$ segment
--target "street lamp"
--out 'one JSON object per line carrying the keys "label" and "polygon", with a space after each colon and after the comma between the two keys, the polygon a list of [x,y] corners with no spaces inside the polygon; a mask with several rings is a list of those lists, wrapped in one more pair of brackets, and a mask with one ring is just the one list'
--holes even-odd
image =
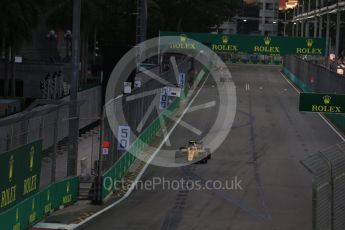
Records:
{"label": "street lamp", "polygon": [[46,36],[48,39],[52,40],[57,38],[57,36],[55,32],[55,30],[50,30]]}
{"label": "street lamp", "polygon": [[50,45],[49,43],[49,58],[52,63],[54,63],[53,51],[54,43],[55,39],[56,41],[57,35],[55,32],[55,30],[50,30],[46,36],[49,41]]}
{"label": "street lamp", "polygon": [[70,56],[71,50],[71,44],[72,38],[72,34],[71,30],[67,30],[64,35],[64,37],[66,45],[66,53],[65,60],[68,61],[70,60],[71,54]]}

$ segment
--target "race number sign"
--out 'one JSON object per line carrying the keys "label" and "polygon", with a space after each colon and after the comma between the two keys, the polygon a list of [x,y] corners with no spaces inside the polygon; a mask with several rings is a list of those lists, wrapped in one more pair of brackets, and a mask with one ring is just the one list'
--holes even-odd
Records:
{"label": "race number sign", "polygon": [[130,144],[130,127],[128,126],[119,126],[118,131],[118,150],[127,150],[129,148]]}
{"label": "race number sign", "polygon": [[184,88],[185,84],[185,82],[186,74],[184,73],[180,73],[179,76],[179,84],[180,88]]}
{"label": "race number sign", "polygon": [[161,109],[162,110],[167,108],[168,106],[168,89],[167,87],[163,87],[161,90],[160,96],[159,109]]}

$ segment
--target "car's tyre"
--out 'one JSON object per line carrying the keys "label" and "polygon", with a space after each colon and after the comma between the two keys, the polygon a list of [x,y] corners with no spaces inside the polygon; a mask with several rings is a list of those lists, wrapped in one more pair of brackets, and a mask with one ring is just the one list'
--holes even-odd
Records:
{"label": "car's tyre", "polygon": [[208,159],[204,158],[200,160],[199,163],[204,164],[208,163],[207,162],[207,160]]}
{"label": "car's tyre", "polygon": [[211,153],[209,148],[205,148],[205,151],[207,155],[207,159],[210,160],[211,158]]}

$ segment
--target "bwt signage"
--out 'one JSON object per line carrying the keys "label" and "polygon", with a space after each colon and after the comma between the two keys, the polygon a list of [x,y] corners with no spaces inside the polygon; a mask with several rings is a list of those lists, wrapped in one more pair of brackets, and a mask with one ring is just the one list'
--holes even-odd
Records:
{"label": "bwt signage", "polygon": [[1,212],[9,208],[28,197],[34,194],[38,191],[40,184],[41,163],[42,153],[42,141],[36,141],[6,153],[0,154],[0,212]]}

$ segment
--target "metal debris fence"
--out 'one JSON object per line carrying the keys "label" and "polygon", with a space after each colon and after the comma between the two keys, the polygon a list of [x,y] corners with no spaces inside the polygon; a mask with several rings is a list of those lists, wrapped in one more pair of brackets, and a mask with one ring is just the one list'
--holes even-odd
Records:
{"label": "metal debris fence", "polygon": [[325,150],[312,155],[301,161],[302,164],[312,173],[313,177],[312,187],[313,191],[313,230],[341,230],[345,229],[345,143],[343,142]]}
{"label": "metal debris fence", "polygon": [[[292,56],[284,56],[283,67],[282,72],[299,88],[304,92],[324,93],[337,94],[345,94],[345,78],[333,72],[326,68],[308,61],[304,60],[299,57],[290,55]],[[342,114],[324,114],[329,119],[340,129],[345,132],[345,116]]]}
{"label": "metal debris fence", "polygon": [[[186,87],[180,97],[175,98],[169,106],[159,114],[154,119],[134,141],[126,152],[122,154],[120,158],[106,171],[102,174],[99,186],[101,188],[98,197],[99,201],[103,201],[115,190],[114,185],[122,179],[128,170],[137,158],[140,153],[145,149],[156,135],[158,131],[162,128],[162,121],[165,122],[169,119],[174,111],[180,106],[180,102],[187,96],[188,92],[188,87]],[[197,86],[204,76],[199,74],[194,80]],[[207,71],[205,69],[205,74]]]}

